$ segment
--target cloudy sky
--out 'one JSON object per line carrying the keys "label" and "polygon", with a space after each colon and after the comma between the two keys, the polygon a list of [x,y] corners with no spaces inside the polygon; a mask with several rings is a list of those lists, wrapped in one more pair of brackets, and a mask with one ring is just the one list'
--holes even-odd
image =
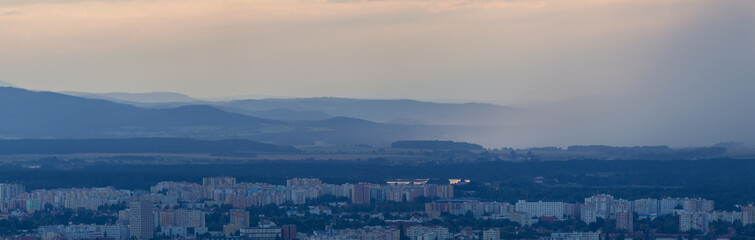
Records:
{"label": "cloudy sky", "polygon": [[[56,91],[121,92],[173,91],[204,98],[252,94],[297,97],[329,96],[367,98],[399,98],[483,101],[524,107],[550,109],[549,114],[559,114],[561,122],[571,122],[575,125],[545,123],[537,126],[555,131],[589,121],[593,133],[608,131],[610,136],[628,136],[617,143],[632,144],[654,139],[659,143],[704,144],[721,140],[754,141],[755,94],[755,1],[639,0],[442,0],[431,1],[285,0],[1,0],[0,5],[0,79],[25,88]],[[580,143],[603,141],[608,135],[584,136]],[[565,132],[557,137],[566,140],[580,134]]]}

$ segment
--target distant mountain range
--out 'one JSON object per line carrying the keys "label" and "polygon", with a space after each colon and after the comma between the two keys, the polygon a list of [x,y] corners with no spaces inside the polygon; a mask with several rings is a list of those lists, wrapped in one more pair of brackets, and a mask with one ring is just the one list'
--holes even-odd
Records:
{"label": "distant mountain range", "polygon": [[520,110],[515,108],[483,103],[440,103],[401,99],[402,100],[380,100],[337,98],[330,97],[281,99],[274,98],[225,101],[206,101],[197,99],[178,93],[101,93],[63,92],[63,94],[94,99],[99,99],[122,103],[148,108],[171,108],[180,106],[201,104],[213,106],[227,111],[256,117],[287,121],[309,121],[322,120],[334,117],[346,117],[363,119],[376,122],[410,125],[455,125],[466,126],[499,125],[501,120]]}
{"label": "distant mountain range", "polygon": [[223,111],[213,107],[193,105],[167,109],[148,109],[102,100],[90,99],[49,92],[37,92],[14,88],[0,88],[0,108],[3,113],[0,117],[0,134],[7,138],[31,138],[35,137],[66,138],[100,137],[161,136],[174,136],[193,135],[203,137],[227,137],[228,132],[237,132],[232,135],[256,134],[265,126],[276,126],[282,124],[277,121],[252,117]]}
{"label": "distant mountain range", "polygon": [[95,99],[99,99],[132,104],[143,104],[166,103],[189,103],[202,102],[201,100],[195,99],[186,95],[178,93],[168,92],[133,93],[111,92],[113,93],[96,93],[78,92],[68,91],[60,93],[68,95]]}
{"label": "distant mountain range", "polygon": [[287,111],[291,113],[283,116],[293,116],[297,114],[298,119],[307,120],[321,119],[327,116],[341,116],[364,119],[384,123],[396,123],[416,125],[456,125],[467,126],[496,125],[519,109],[515,108],[483,103],[465,103],[461,104],[425,102],[405,99],[397,100],[379,100],[336,98],[317,98],[275,99],[243,100],[215,103],[218,106],[230,111],[254,116],[267,111]]}
{"label": "distant mountain range", "polygon": [[[34,144],[58,151],[82,151],[81,144],[97,143],[114,152],[128,152],[130,148],[145,148],[144,141],[151,141],[169,148],[177,143],[202,152],[234,152],[234,149],[220,149],[216,147],[219,140],[250,141],[238,146],[242,149],[272,149],[276,146],[348,145],[366,144],[380,147],[392,145],[397,148],[430,149],[483,149],[480,145],[437,140],[452,140],[478,143],[487,136],[497,136],[498,132],[490,130],[495,127],[477,126],[474,118],[506,119],[508,115],[522,110],[494,105],[477,103],[459,104],[434,103],[409,100],[368,100],[333,98],[271,99],[220,102],[193,102],[149,103],[138,99],[127,105],[124,96],[132,97],[145,96],[149,101],[193,99],[187,96],[160,93],[127,95],[113,94],[106,96],[117,96],[120,102],[98,99],[104,95],[73,96],[53,92],[33,91],[11,87],[0,87],[0,149],[10,154],[27,151],[18,146]],[[587,156],[612,156],[620,158],[695,158],[701,156],[718,156],[723,154],[749,156],[753,153],[751,148],[741,143],[720,143],[712,148],[672,149],[665,147],[618,148],[605,146],[572,146],[567,149],[533,148],[528,150],[546,158],[551,155],[572,157]],[[2,139],[44,139],[67,140],[53,143],[35,140],[31,142],[2,141]],[[86,139],[137,139],[123,142],[90,140],[77,142]],[[69,150],[53,148],[60,143],[72,144]],[[134,147],[117,148],[126,143]],[[192,142],[188,138],[205,142]]]}
{"label": "distant mountain range", "polygon": [[12,84],[7,82],[1,81],[0,82],[0,87],[14,87],[16,86]]}
{"label": "distant mountain range", "polygon": [[[122,138],[145,137],[179,137],[201,139],[247,139],[284,145],[341,144],[380,144],[387,145],[396,140],[411,139],[446,139],[451,127],[415,126],[395,124],[387,124],[347,117],[338,117],[328,118],[324,115],[319,115],[320,120],[285,121],[255,117],[245,114],[230,112],[216,106],[204,105],[181,105],[177,107],[155,108],[147,108],[97,99],[78,97],[50,92],[40,92],[8,87],[1,87],[0,95],[0,138],[9,139],[32,138],[51,138],[55,139],[68,138]],[[259,112],[288,116],[291,112],[274,109]]]}

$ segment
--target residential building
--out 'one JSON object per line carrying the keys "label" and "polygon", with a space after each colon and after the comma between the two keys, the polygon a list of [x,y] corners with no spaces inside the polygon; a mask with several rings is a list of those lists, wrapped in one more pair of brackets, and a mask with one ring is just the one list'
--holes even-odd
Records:
{"label": "residential building", "polygon": [[583,208],[587,208],[594,214],[596,218],[599,217],[604,219],[608,219],[611,215],[614,201],[614,197],[610,195],[604,194],[599,194],[601,195],[596,195],[585,199]]}
{"label": "residential building", "polygon": [[153,206],[152,202],[146,201],[139,201],[137,202],[132,202],[129,204],[130,210],[130,222],[129,220],[130,235],[138,240],[148,240],[153,238],[155,227],[153,212]]}
{"label": "residential building", "polygon": [[437,226],[414,226],[407,229],[406,235],[412,240],[443,240],[451,238],[448,231],[448,228]]}
{"label": "residential building", "polygon": [[16,197],[25,192],[25,187],[22,185],[18,184],[0,183],[0,200],[9,200]]}
{"label": "residential building", "polygon": [[687,211],[679,213],[680,222],[679,226],[681,232],[687,232],[691,230],[699,230],[704,233],[707,233],[709,229],[709,225],[708,214],[701,212],[685,212]]}
{"label": "residential building", "polygon": [[541,202],[543,201],[535,202],[528,202],[521,200],[516,203],[515,208],[516,211],[526,213],[533,217],[554,217],[557,219],[564,219],[564,202]]}
{"label": "residential building", "polygon": [[633,227],[634,214],[632,212],[628,211],[621,211],[623,212],[619,212],[615,213],[616,224],[616,228],[619,229],[624,230],[628,232],[632,232],[634,228]]}
{"label": "residential building", "polygon": [[540,240],[600,240],[600,233],[598,232],[579,232],[577,233],[551,233],[551,237],[542,237],[538,239]]}
{"label": "residential building", "polygon": [[751,203],[750,205],[741,207],[742,217],[742,222],[744,225],[751,224],[755,223],[755,207]]}
{"label": "residential building", "polygon": [[281,239],[284,240],[292,240],[296,239],[297,235],[297,230],[296,225],[285,225],[281,227]]}
{"label": "residential building", "polygon": [[223,232],[227,235],[234,235],[238,231],[245,228],[249,228],[250,224],[250,219],[249,212],[244,210],[237,209],[233,209],[229,211],[230,219],[229,224],[223,226]]}
{"label": "residential building", "polygon": [[493,228],[483,231],[483,235],[482,240],[500,240],[500,237],[501,233],[499,229],[495,228]]}
{"label": "residential building", "polygon": [[660,209],[660,204],[659,200],[655,199],[651,199],[649,198],[647,199],[639,199],[632,201],[632,211],[638,214],[639,215],[645,215],[658,214]]}
{"label": "residential building", "polygon": [[354,184],[353,187],[351,199],[353,204],[370,204],[370,188],[369,184],[365,183],[360,183],[358,184]]}
{"label": "residential building", "polygon": [[257,227],[247,228],[242,228],[239,235],[247,237],[251,240],[273,240],[282,239],[282,228],[277,226],[273,223],[269,221],[263,221],[259,223]]}

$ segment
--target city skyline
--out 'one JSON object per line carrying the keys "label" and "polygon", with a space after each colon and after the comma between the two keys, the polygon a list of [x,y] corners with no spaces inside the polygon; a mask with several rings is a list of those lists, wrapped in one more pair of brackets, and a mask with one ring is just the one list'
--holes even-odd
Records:
{"label": "city skyline", "polygon": [[[558,221],[583,230],[579,232],[554,231],[552,236],[557,238],[562,234],[575,234],[574,239],[594,240],[605,234],[606,238],[641,237],[647,232],[634,224],[646,224],[657,219],[679,219],[660,229],[659,236],[691,236],[698,234],[727,238],[733,236],[716,228],[722,225],[732,226],[753,224],[753,205],[724,206],[724,211],[711,199],[674,197],[625,199],[607,194],[593,194],[577,201],[518,200],[514,203],[500,199],[459,197],[454,197],[454,185],[463,188],[471,183],[463,182],[449,185],[439,184],[330,184],[316,178],[288,178],[286,185],[240,182],[232,177],[204,177],[202,183],[165,181],[151,187],[149,192],[112,188],[39,189],[28,192],[19,184],[0,184],[0,203],[20,202],[25,204],[0,205],[0,210],[8,211],[17,216],[36,217],[25,212],[35,213],[58,209],[75,209],[79,212],[91,211],[105,215],[110,224],[47,225],[38,227],[36,236],[47,237],[51,235],[74,239],[83,239],[103,237],[146,239],[176,237],[183,239],[200,239],[239,236],[254,240],[277,239],[329,239],[340,236],[345,239],[396,239],[403,235],[413,240],[434,235],[440,239],[463,239],[470,231],[487,236],[483,239],[500,239],[502,232],[511,231],[510,226],[552,228],[549,224]],[[367,210],[378,204],[398,206],[411,203],[420,204],[421,208],[412,211],[398,210],[371,213]],[[477,225],[463,229],[439,224],[448,219],[471,217],[480,221]],[[304,220],[291,225],[292,219],[313,219],[330,222],[329,228],[313,227]],[[359,228],[341,226],[334,230],[333,219],[344,219],[358,223]],[[354,215],[369,215],[369,221],[353,218]],[[218,213],[228,215],[227,223],[217,217]],[[542,232],[534,235],[544,239],[549,232]],[[530,238],[528,233],[508,233]],[[130,208],[118,210],[126,202]],[[363,197],[376,202],[365,202]],[[287,219],[277,215],[285,213]],[[267,214],[251,215],[255,212]]]}

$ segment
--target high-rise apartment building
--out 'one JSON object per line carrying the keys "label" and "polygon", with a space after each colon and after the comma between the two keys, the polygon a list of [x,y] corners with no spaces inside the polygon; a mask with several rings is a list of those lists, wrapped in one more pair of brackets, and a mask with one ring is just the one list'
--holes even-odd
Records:
{"label": "high-rise apartment building", "polygon": [[749,206],[743,206],[741,207],[742,217],[742,222],[744,225],[751,224],[755,223],[755,206],[751,205],[747,205]]}
{"label": "high-rise apartment building", "polygon": [[250,227],[250,217],[249,212],[242,210],[235,209],[230,211],[230,224],[233,224],[241,228],[246,228]]}
{"label": "high-rise apartment building", "polygon": [[611,215],[614,202],[614,197],[610,195],[600,194],[601,195],[596,195],[585,199],[584,204],[584,208],[588,208],[591,213],[595,215],[596,219],[598,216],[599,218],[608,219]]}
{"label": "high-rise apartment building", "polygon": [[0,183],[0,200],[8,200],[17,196],[25,192],[25,187],[19,184],[14,184]]}
{"label": "high-rise apartment building", "polygon": [[365,183],[358,183],[360,184],[355,184],[353,185],[352,196],[352,203],[357,204],[370,204],[370,188],[369,184]]}
{"label": "high-rise apartment building", "polygon": [[660,201],[657,199],[652,199],[648,198],[646,199],[639,199],[632,201],[632,210],[639,215],[643,215],[658,214],[660,209]]}
{"label": "high-rise apartment building", "polygon": [[709,200],[697,198],[698,199],[686,199],[682,200],[682,204],[683,210],[691,212],[712,212],[714,209],[714,202],[713,200]]}
{"label": "high-rise apartment building", "polygon": [[206,186],[225,187],[231,187],[235,185],[237,180],[233,177],[206,177],[204,178],[203,179],[203,186],[208,187]]}
{"label": "high-rise apartment building", "polygon": [[244,210],[234,209],[229,211],[230,219],[229,224],[223,226],[223,230],[226,235],[233,235],[238,231],[242,229],[249,228],[250,226],[250,217],[249,212]]}
{"label": "high-rise apartment building", "polygon": [[321,187],[322,183],[323,182],[319,179],[315,178],[295,178],[291,179],[287,179],[287,187],[294,188],[316,188]]}
{"label": "high-rise apartment building", "polygon": [[679,214],[680,220],[680,232],[686,232],[692,230],[699,230],[704,233],[708,233],[709,227],[708,214],[701,212],[683,212]]}
{"label": "high-rise apartment building", "polygon": [[516,203],[515,208],[517,212],[523,212],[535,217],[554,217],[557,219],[563,219],[564,215],[564,202],[544,202],[540,201],[536,202],[528,202],[521,200]]}
{"label": "high-rise apartment building", "polygon": [[131,237],[134,237],[139,240],[148,240],[153,238],[155,228],[153,212],[153,204],[148,201],[140,201],[136,202],[132,202],[129,204],[130,210],[130,231]]}
{"label": "high-rise apartment building", "polygon": [[296,225],[285,225],[281,227],[281,239],[284,240],[291,240],[296,239],[297,235],[297,230]]}
{"label": "high-rise apartment building", "polygon": [[629,232],[633,231],[633,213],[630,211],[623,211],[621,212],[617,212],[615,213],[616,223],[616,228],[618,229],[625,230]]}

